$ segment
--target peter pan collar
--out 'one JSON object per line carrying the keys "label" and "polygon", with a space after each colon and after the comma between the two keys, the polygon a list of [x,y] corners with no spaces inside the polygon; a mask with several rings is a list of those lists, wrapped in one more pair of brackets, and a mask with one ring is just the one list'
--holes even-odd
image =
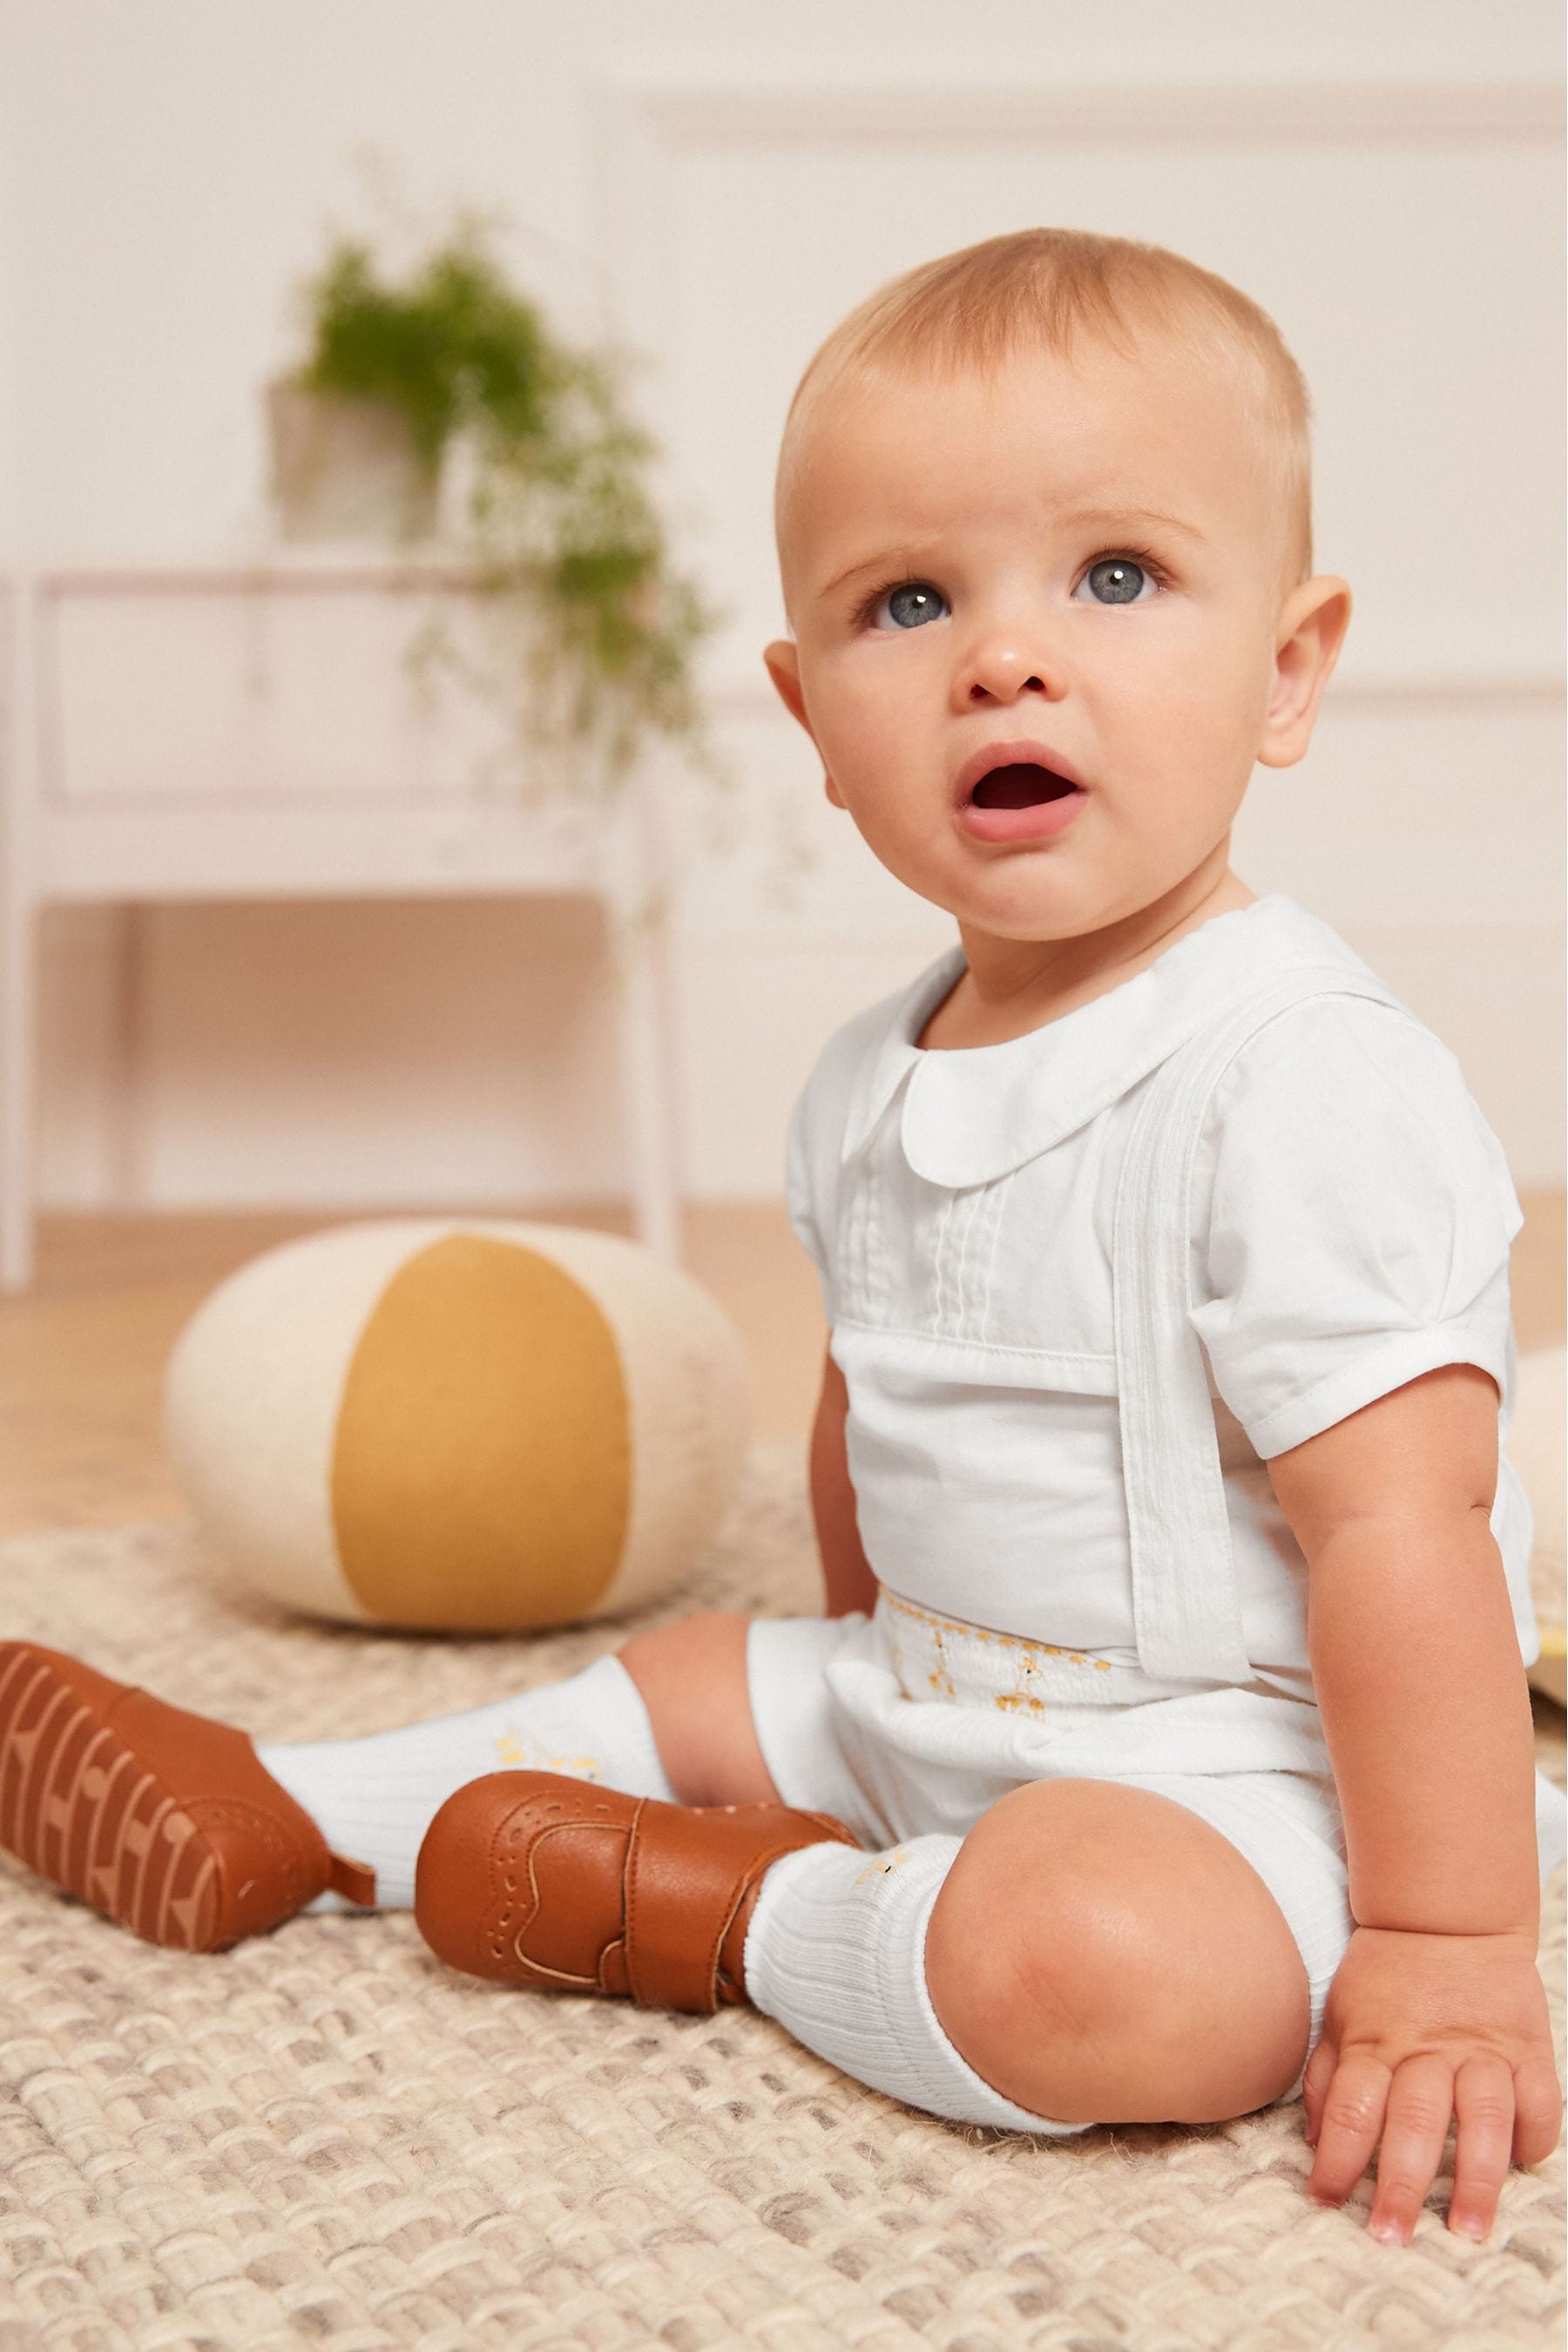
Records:
{"label": "peter pan collar", "polygon": [[1328,925],[1283,894],[1274,893],[1210,919],[1178,940],[1144,970],[1101,996],[1014,1040],[976,1048],[922,1050],[913,1041],[967,966],[962,943],[949,950],[893,1002],[885,1025],[869,1043],[860,1065],[845,1124],[841,1157],[847,1160],[867,1141],[901,1086],[906,1087],[900,1124],[903,1153],[915,1174],[949,1189],[964,1189],[1010,1173],[1081,1128],[1159,1066],[1209,1018],[1265,980],[1305,963],[1334,962],[1365,977],[1368,968]]}

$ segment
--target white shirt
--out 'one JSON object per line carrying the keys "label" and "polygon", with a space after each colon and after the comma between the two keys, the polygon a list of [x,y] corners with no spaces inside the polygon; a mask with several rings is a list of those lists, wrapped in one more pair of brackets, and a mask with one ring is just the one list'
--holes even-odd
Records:
{"label": "white shirt", "polygon": [[[830,1037],[795,1107],[789,1135],[787,1200],[794,1227],[816,1265],[848,1401],[846,1438],[863,1547],[880,1582],[917,1606],[1106,1662],[1090,1682],[1105,1703],[1148,1699],[1183,1687],[1152,1682],[1137,1665],[1116,1391],[1110,1241],[1116,1179],[1145,1080],[1237,992],[1307,963],[1369,970],[1328,925],[1278,893],[1207,921],[1116,989],[1017,1039],[979,1049],[923,1051],[913,1041],[966,966],[961,945]],[[1310,1696],[1305,1563],[1261,1465],[1422,1372],[1453,1361],[1479,1364],[1500,1386],[1500,1440],[1511,1419],[1516,1363],[1509,1306],[1509,1244],[1523,1221],[1503,1157],[1449,1050],[1405,1007],[1337,996],[1306,1001],[1277,1017],[1238,1054],[1211,1098],[1195,1171],[1190,1318],[1206,1352],[1248,1652],[1261,1686]],[[1527,1575],[1532,1525],[1521,1486],[1503,1459],[1492,1514],[1526,1664],[1539,1654]]]}

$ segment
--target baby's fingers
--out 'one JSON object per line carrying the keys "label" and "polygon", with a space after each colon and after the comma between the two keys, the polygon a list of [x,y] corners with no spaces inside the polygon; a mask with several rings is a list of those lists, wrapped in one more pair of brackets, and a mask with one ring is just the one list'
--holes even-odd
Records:
{"label": "baby's fingers", "polygon": [[1305,2137],[1309,2145],[1316,2145],[1320,2132],[1323,2107],[1338,2063],[1338,2049],[1325,2032],[1311,2053],[1302,2076],[1302,2095],[1305,2113]]}
{"label": "baby's fingers", "polygon": [[1309,2193],[1321,2202],[1340,2205],[1369,2164],[1382,2127],[1392,2075],[1387,2064],[1363,2052],[1353,2051],[1339,2062],[1324,2098],[1320,2121],[1316,2159],[1307,2185]]}
{"label": "baby's fingers", "polygon": [[1485,2238],[1494,2220],[1500,2189],[1510,2166],[1515,2124],[1514,2074],[1505,2061],[1494,2056],[1479,2056],[1462,2063],[1453,2084],[1457,2127],[1453,2190],[1448,2217],[1448,2229],[1478,2238]]}
{"label": "baby's fingers", "polygon": [[1522,2063],[1515,2074],[1516,2111],[1512,2156],[1514,2163],[1527,2166],[1541,2163],[1555,2151],[1563,2131],[1564,2099],[1551,2056]]}
{"label": "baby's fingers", "polygon": [[[1374,2238],[1405,2244],[1440,2165],[1455,2100],[1455,2077],[1452,2063],[1434,2053],[1405,2059],[1394,2074],[1383,2130],[1376,2188],[1368,2226]],[[1479,2181],[1489,2179],[1495,2149],[1488,2132],[1493,2120],[1489,2084],[1487,2097],[1478,2097],[1478,2120],[1487,2126],[1478,2140]],[[1501,2143],[1502,2165],[1490,2189],[1493,2205],[1511,2140],[1512,2104],[1511,2075],[1507,2066],[1498,2062],[1507,2094],[1507,2118]]]}

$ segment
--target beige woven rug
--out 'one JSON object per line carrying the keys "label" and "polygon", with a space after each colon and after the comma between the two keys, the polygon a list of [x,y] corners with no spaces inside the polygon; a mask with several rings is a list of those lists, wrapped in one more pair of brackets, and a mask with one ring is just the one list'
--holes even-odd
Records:
{"label": "beige woven rug", "polygon": [[[1369,2184],[1342,2213],[1309,2204],[1299,2106],[1219,2126],[1102,2128],[1066,2143],[943,2123],[871,2093],[794,2044],[779,2025],[746,2010],[701,2020],[490,1988],[445,1970],[405,1916],[300,1918],[224,1956],[188,1957],[149,1948],[0,1858],[0,2350],[315,2347],[336,2352],[503,2346],[515,2352],[757,2346],[777,2352],[1009,2352],[1025,2346],[1061,2352],[1325,2352],[1325,2347],[1551,2347],[1562,2343],[1563,2157],[1508,2182],[1493,2239],[1478,2248],[1444,2232],[1445,2177],[1407,2251],[1379,2248],[1363,2231]],[[18,1540],[0,1548],[0,1622],[269,1738],[342,1736],[458,1707],[573,1671],[624,1637],[625,1625],[517,1643],[364,1637],[292,1621],[229,1589],[181,1527]],[[807,1611],[816,1601],[801,1447],[759,1449],[727,1529],[668,1617],[703,1604]],[[1561,2002],[1562,1878],[1550,1890],[1546,1969]],[[1542,1735],[1542,1760],[1562,1777],[1562,1742]]]}

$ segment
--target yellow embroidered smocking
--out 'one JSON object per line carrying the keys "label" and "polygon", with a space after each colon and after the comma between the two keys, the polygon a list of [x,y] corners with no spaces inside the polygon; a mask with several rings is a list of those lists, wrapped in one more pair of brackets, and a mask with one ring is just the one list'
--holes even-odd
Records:
{"label": "yellow embroidered smocking", "polygon": [[[1011,1662],[1018,1680],[1013,1688],[991,1694],[991,1704],[1003,1712],[1041,1715],[1047,1711],[1047,1702],[1027,1685],[1040,1673],[1040,1660],[1048,1658],[1093,1672],[1111,1672],[1110,1661],[1085,1651],[1015,1635],[944,1616],[910,1602],[883,1585],[879,1588],[889,1612],[889,1639],[894,1666],[906,1695],[914,1696],[917,1682],[936,1698],[954,1701],[960,1695],[945,1644],[952,1642],[994,1651],[999,1664],[1007,1653],[1016,1654]],[[917,1664],[908,1657],[899,1637],[900,1619],[911,1634],[918,1629],[926,1655]]]}

